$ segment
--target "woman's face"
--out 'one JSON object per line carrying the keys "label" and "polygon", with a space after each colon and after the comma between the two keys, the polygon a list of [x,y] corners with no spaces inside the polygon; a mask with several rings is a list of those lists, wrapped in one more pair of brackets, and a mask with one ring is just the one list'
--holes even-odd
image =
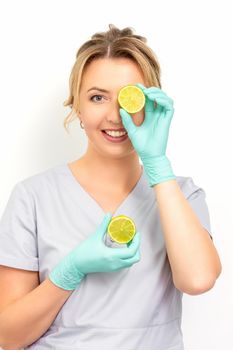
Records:
{"label": "woman's face", "polygon": [[[126,85],[140,83],[146,86],[140,67],[133,61],[127,58],[115,58],[113,59],[97,59],[91,62],[85,69],[83,73],[80,92],[80,107],[78,112],[78,116],[82,122],[89,141],[89,147],[94,147],[96,151],[102,154],[117,158],[124,157],[135,151],[128,136],[122,141],[117,143],[107,138],[106,134],[103,130],[109,129],[116,130],[125,130],[119,111],[120,106],[117,99],[119,90]],[[144,119],[144,109],[139,112],[131,115],[135,125],[140,126]],[[104,89],[104,92],[98,89]]]}

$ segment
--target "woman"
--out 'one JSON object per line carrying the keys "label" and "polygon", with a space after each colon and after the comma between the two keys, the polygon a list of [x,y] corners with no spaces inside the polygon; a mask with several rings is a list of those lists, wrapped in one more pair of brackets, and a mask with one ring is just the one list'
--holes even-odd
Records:
{"label": "woman", "polygon": [[[62,164],[19,182],[15,186],[1,220],[0,233],[0,346],[12,349],[23,347],[30,349],[119,349],[123,350],[136,349],[179,350],[184,349],[181,327],[182,293],[196,295],[207,291],[212,288],[221,271],[220,259],[212,241],[208,211],[204,190],[195,184],[191,177],[175,176],[170,162],[166,155],[166,149],[170,124],[174,111],[172,99],[161,90],[160,67],[155,54],[147,45],[144,37],[134,34],[131,28],[119,29],[110,24],[107,32],[95,34],[79,48],[70,78],[70,95],[65,104],[73,109],[64,122],[65,127],[78,117],[88,139],[88,146],[84,156],[68,164]],[[115,249],[105,245],[105,234],[111,218],[120,214],[127,215],[135,221],[138,230],[131,244],[125,247]],[[146,96],[145,109],[131,116],[119,106],[117,98],[120,89],[129,84],[137,85]]]}

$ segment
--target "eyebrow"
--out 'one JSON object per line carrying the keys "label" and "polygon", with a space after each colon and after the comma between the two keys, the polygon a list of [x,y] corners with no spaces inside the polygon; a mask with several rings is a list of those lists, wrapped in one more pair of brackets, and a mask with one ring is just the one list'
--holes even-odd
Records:
{"label": "eyebrow", "polygon": [[86,91],[88,92],[92,90],[98,90],[99,91],[108,93],[110,91],[97,87],[93,86],[95,87],[93,87]]}

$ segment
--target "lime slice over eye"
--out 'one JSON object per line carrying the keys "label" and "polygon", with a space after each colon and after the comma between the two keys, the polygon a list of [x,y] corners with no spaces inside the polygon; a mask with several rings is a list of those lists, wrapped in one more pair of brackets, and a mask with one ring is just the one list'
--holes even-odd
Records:
{"label": "lime slice over eye", "polygon": [[141,89],[134,85],[128,85],[122,88],[121,88],[118,94],[118,101],[121,107],[127,111],[129,113],[135,113],[139,111],[144,107],[145,103],[145,96]]}
{"label": "lime slice over eye", "polygon": [[107,231],[112,240],[118,243],[126,243],[130,242],[133,238],[136,232],[136,228],[135,224],[131,218],[127,216],[123,215],[119,215],[111,219],[111,220],[108,226]]}

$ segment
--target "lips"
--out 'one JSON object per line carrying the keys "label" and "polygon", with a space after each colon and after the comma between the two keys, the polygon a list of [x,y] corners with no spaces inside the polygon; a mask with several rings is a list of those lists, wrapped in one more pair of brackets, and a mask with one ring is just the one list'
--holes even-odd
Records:
{"label": "lips", "polygon": [[122,132],[120,131],[128,132],[123,128],[119,129],[104,129],[100,131],[117,131]]}
{"label": "lips", "polygon": [[113,137],[109,135],[103,130],[101,131],[105,139],[113,143],[119,143],[125,141],[127,138],[128,140],[128,134],[126,133],[125,135],[118,137]]}

